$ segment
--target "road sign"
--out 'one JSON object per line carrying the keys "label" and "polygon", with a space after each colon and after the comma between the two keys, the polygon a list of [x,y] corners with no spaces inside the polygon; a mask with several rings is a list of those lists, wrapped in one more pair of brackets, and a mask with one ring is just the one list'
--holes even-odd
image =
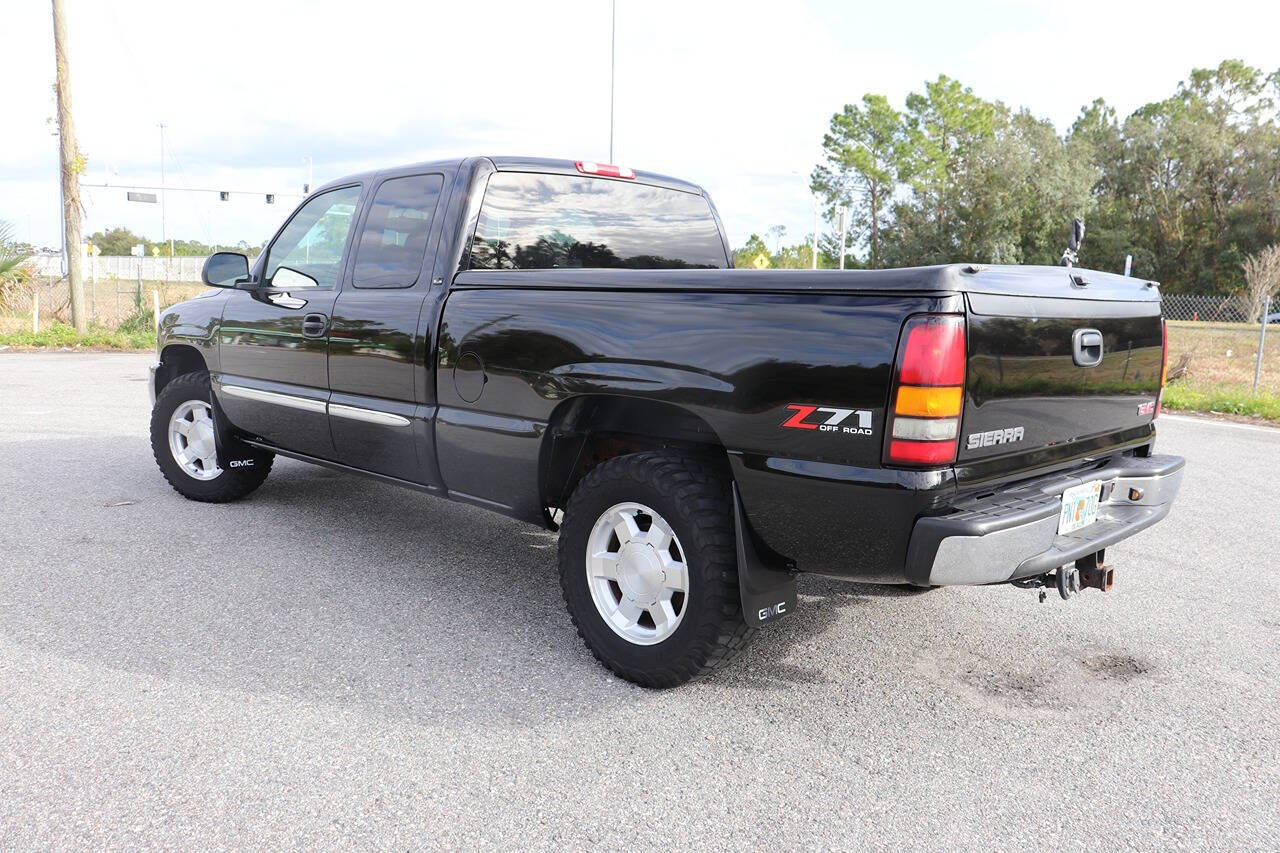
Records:
{"label": "road sign", "polygon": [[145,246],[142,244],[137,244],[130,249],[130,255],[136,257],[145,257]]}
{"label": "road sign", "polygon": [[127,201],[150,203],[157,203],[157,197],[155,193],[150,193],[127,191]]}

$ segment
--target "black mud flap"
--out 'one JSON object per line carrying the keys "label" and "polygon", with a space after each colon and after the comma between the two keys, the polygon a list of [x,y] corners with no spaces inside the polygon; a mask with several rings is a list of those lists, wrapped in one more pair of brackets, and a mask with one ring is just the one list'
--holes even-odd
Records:
{"label": "black mud flap", "polygon": [[761,557],[752,540],[736,484],[733,484],[733,494],[739,585],[744,618],[750,627],[757,628],[780,619],[794,612],[798,600],[794,573],[782,567],[769,566]]}
{"label": "black mud flap", "polygon": [[251,469],[264,465],[268,458],[266,452],[243,441],[236,434],[222,411],[215,395],[211,393],[215,443],[219,466],[226,470]]}

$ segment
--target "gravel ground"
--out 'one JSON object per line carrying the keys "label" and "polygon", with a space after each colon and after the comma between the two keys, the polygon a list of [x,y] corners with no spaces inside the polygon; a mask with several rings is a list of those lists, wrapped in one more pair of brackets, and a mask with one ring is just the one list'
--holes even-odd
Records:
{"label": "gravel ground", "polygon": [[574,635],[555,580],[553,536],[493,514],[283,459],[252,499],[223,507],[184,502],[157,473],[147,442],[146,355],[0,354],[0,372],[0,847],[261,847],[744,848],[1280,848],[1280,560],[1280,431],[1170,417],[1161,421],[1161,450],[1189,457],[1181,502],[1166,522],[1109,551],[1119,576],[1115,592],[1037,604],[1035,593],[1010,588],[938,590],[918,596],[804,577],[799,613],[765,631],[733,669],[673,691],[652,693],[617,680],[596,665]]}

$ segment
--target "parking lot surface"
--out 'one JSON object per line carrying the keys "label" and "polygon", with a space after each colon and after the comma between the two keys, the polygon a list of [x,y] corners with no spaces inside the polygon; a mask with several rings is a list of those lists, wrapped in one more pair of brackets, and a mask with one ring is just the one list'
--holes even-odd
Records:
{"label": "parking lot surface", "polygon": [[284,459],[250,500],[223,506],[185,502],[157,473],[147,439],[146,355],[0,353],[0,847],[286,846],[662,848],[1280,848],[1280,431],[1169,417],[1161,419],[1159,448],[1189,460],[1180,501],[1167,521],[1107,552],[1117,569],[1116,591],[1038,603],[1034,592],[1010,588],[943,588],[919,596],[805,576],[798,613],[758,634],[754,647],[729,670],[670,692],[649,692],[611,677],[582,647],[560,600],[553,535],[483,511]]}

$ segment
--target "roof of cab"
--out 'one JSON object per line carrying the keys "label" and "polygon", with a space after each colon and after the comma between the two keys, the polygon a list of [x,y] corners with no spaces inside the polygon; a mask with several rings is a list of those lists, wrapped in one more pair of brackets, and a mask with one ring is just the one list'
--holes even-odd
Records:
{"label": "roof of cab", "polygon": [[[584,176],[578,171],[575,160],[513,156],[485,156],[497,171],[514,172],[528,172]],[[322,185],[317,191],[358,181],[367,181],[385,173],[440,169],[456,170],[468,162],[478,158],[469,157],[445,159],[406,164],[347,175]],[[636,170],[634,182],[680,190],[701,195],[705,194],[700,186],[684,180],[648,171]],[[633,180],[596,176],[590,176],[605,180]]]}

